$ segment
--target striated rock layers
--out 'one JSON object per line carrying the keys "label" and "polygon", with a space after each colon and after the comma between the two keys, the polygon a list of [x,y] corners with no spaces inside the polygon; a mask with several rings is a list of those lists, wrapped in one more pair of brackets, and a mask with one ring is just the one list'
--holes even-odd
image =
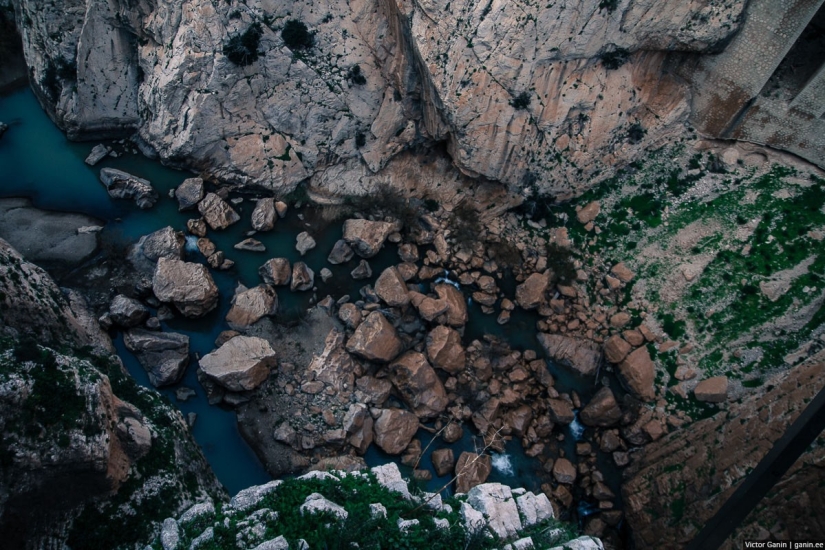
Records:
{"label": "striated rock layers", "polygon": [[[822,353],[808,361],[765,382],[764,390],[711,417],[697,422],[682,430],[676,431],[641,449],[630,468],[623,490],[626,514],[638,547],[680,547],[697,534],[697,526],[703,525],[730,496],[825,384],[824,358]],[[735,534],[732,548],[740,548],[744,538],[761,539],[821,538],[825,536],[825,500],[820,487],[825,459],[825,450],[820,440],[814,443],[749,515]]]}
{"label": "striated rock layers", "polygon": [[[543,5],[520,1],[438,5],[422,0],[400,3],[381,0],[331,1],[320,11],[309,2],[282,4],[253,0],[239,6],[196,0],[83,2],[75,0],[44,6],[31,0],[13,0],[35,91],[53,118],[73,138],[98,138],[136,134],[140,146],[173,164],[183,165],[234,183],[266,188],[283,195],[305,179],[325,192],[363,194],[370,191],[369,175],[385,168],[393,157],[415,145],[445,143],[456,167],[464,173],[510,184],[565,195],[589,184],[680,130],[689,112],[687,84],[670,74],[669,51],[707,53],[720,49],[739,27],[745,0],[631,0],[611,9],[598,0]],[[222,52],[232,36],[244,34],[256,22],[261,31],[257,60],[238,66]],[[287,17],[303,20],[314,35],[315,46],[295,57],[280,35]]]}

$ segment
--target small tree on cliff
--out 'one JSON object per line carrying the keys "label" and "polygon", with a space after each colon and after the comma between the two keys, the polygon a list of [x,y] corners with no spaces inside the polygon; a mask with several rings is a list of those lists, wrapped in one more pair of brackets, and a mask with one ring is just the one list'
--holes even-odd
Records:
{"label": "small tree on cliff", "polygon": [[281,33],[282,38],[287,46],[292,50],[310,49],[314,44],[314,36],[303,22],[293,19],[287,21]]}
{"label": "small tree on cliff", "polygon": [[247,66],[256,61],[261,53],[258,50],[262,33],[261,25],[256,22],[249,27],[245,32],[233,35],[224,47],[222,52],[235,64],[241,66]]}

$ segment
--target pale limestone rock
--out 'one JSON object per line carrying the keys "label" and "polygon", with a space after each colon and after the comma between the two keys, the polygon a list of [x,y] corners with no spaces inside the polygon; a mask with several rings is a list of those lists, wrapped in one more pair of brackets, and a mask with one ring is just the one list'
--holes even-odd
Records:
{"label": "pale limestone rock", "polygon": [[277,357],[269,342],[259,337],[236,336],[225,343],[217,349],[202,357],[200,361],[200,368],[208,377],[230,391],[241,391],[252,390],[261,384],[268,376],[270,371],[277,363]]}
{"label": "pale limestone rock", "polygon": [[260,198],[257,202],[251,216],[251,224],[254,230],[263,232],[272,230],[278,218],[278,214],[275,208],[275,198]]}
{"label": "pale limestone rock", "polygon": [[311,249],[315,248],[316,244],[315,240],[308,232],[304,231],[304,232],[299,233],[296,239],[296,249],[302,257]]}
{"label": "pale limestone rock", "polygon": [[274,258],[269,260],[259,268],[259,275],[266,283],[275,286],[282,286],[290,283],[292,276],[292,270],[288,258]]}
{"label": "pale limestone rock", "polygon": [[199,202],[204,198],[204,183],[202,178],[196,177],[186,179],[174,190],[174,195],[178,203],[178,211],[185,211],[195,208]]}
{"label": "pale limestone rock", "polygon": [[158,201],[158,194],[154,189],[149,181],[119,170],[111,168],[103,168],[100,172],[99,178],[106,188],[110,197],[117,199],[125,199],[134,200],[140,209],[145,209],[151,208]]}
{"label": "pale limestone rock", "polygon": [[313,493],[308,496],[300,507],[300,511],[301,515],[312,515],[320,513],[327,513],[332,515],[341,520],[346,520],[348,513],[343,507],[329,500],[317,493]]}
{"label": "pale limestone rock", "polygon": [[145,257],[151,261],[155,262],[161,257],[171,258],[181,260],[184,258],[185,238],[184,233],[175,231],[172,227],[168,226],[141,238],[137,246]]}
{"label": "pale limestone rock", "polygon": [[122,327],[128,328],[137,326],[144,322],[149,316],[149,312],[147,308],[137,300],[119,294],[114,297],[109,306],[109,314],[113,322]]}

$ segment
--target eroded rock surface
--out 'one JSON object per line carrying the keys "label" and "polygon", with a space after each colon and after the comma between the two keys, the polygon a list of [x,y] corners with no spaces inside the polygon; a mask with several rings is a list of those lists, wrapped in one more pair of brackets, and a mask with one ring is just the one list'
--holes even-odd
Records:
{"label": "eroded rock surface", "polygon": [[210,378],[228,390],[237,392],[241,391],[252,390],[266,380],[271,370],[277,363],[277,355],[268,342],[262,338],[245,336],[236,336],[225,343],[217,349],[202,357],[199,362],[201,370]]}

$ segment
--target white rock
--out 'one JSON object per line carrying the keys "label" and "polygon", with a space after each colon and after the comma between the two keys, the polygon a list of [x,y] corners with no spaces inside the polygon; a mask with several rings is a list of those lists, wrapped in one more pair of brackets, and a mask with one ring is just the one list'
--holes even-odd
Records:
{"label": "white rock", "polygon": [[304,503],[300,507],[300,511],[302,515],[310,514],[310,515],[323,512],[330,512],[341,520],[345,520],[348,516],[347,511],[341,506],[329,500],[317,493],[312,493],[306,498]]}
{"label": "white rock", "polygon": [[275,491],[283,481],[275,480],[262,485],[254,486],[241,491],[230,500],[229,504],[225,506],[224,510],[228,509],[232,511],[242,512],[250,509],[256,506],[269,494]]}
{"label": "white rock", "polygon": [[526,493],[517,497],[516,501],[518,509],[524,518],[524,526],[528,527],[554,517],[553,507],[547,497],[543,492],[536,495],[531,492]]}
{"label": "white rock", "polygon": [[514,536],[523,528],[520,518],[518,509],[509,487],[498,483],[485,483],[472,488],[468,494],[467,503],[475,509],[483,514],[487,521],[490,529],[503,539],[508,539]]}
{"label": "white rock", "polygon": [[255,550],[289,550],[289,544],[285,537],[281,535],[274,539],[265,542],[260,544],[253,549]]}
{"label": "white rock", "polygon": [[378,483],[389,490],[396,492],[401,493],[405,499],[410,500],[412,496],[409,491],[406,481],[402,477],[400,471],[395,463],[388,463],[381,466],[374,467],[370,470],[375,476]]}

